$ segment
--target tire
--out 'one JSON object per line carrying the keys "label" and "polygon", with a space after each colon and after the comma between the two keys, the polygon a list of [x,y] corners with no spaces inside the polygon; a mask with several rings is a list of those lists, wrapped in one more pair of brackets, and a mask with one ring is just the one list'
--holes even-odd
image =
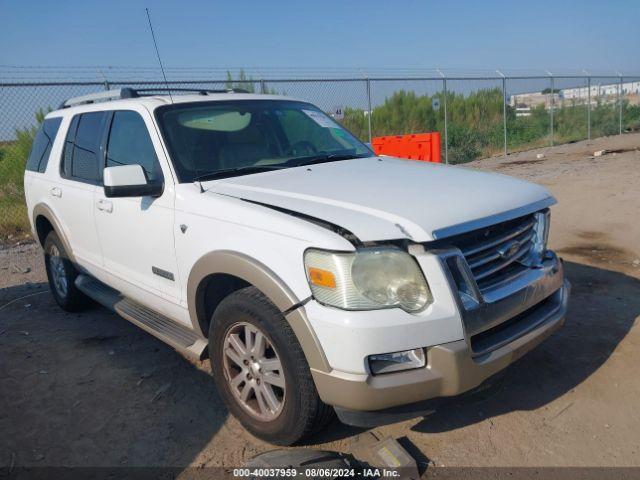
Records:
{"label": "tire", "polygon": [[[212,316],[209,337],[209,350],[212,372],[222,398],[231,413],[255,436],[270,443],[285,446],[297,443],[323,428],[334,418],[333,408],[323,403],[317,393],[307,361],[294,333],[285,318],[273,304],[255,287],[246,287],[227,296],[219,305]],[[264,348],[254,347],[255,362],[248,358],[252,350],[246,347],[260,344],[258,332],[264,336]],[[270,387],[272,395],[262,394],[264,387]],[[249,393],[245,402],[240,398],[248,387]],[[232,380],[237,380],[237,387],[232,386]],[[256,363],[265,367],[257,370]],[[280,369],[272,370],[273,365],[278,365]],[[238,340],[243,348],[236,348]],[[275,398],[276,402],[269,402],[268,398]],[[247,343],[247,331],[251,340]],[[260,358],[260,350],[265,351]],[[237,352],[246,352],[244,356]]]}
{"label": "tire", "polygon": [[49,284],[53,297],[59,306],[65,310],[72,312],[80,310],[90,303],[90,299],[78,289],[75,284],[75,280],[79,273],[73,264],[69,259],[63,245],[55,231],[51,231],[47,236],[44,243],[44,254],[46,271]]}

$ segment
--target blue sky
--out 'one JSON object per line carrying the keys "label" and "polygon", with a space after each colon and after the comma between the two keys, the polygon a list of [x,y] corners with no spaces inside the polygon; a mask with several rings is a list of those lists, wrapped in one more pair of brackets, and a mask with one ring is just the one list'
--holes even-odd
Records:
{"label": "blue sky", "polygon": [[180,1],[14,1],[0,0],[0,65],[63,66],[124,66],[153,67],[157,66],[144,9],[150,8],[164,63],[168,67],[265,68],[283,71],[337,69],[441,68],[468,71],[502,68],[508,71],[565,71],[640,72],[640,4],[637,0],[621,1],[420,1],[332,1]]}

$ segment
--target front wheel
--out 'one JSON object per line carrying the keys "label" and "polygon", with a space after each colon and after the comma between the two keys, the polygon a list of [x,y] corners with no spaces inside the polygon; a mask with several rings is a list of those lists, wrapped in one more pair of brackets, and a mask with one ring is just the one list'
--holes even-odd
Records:
{"label": "front wheel", "polygon": [[322,428],[332,419],[333,409],[321,401],[318,395],[305,357],[295,335],[284,317],[270,301],[255,287],[248,287],[231,294],[220,303],[212,318],[209,339],[209,351],[213,375],[222,397],[232,414],[238,418],[244,427],[259,438],[278,445],[292,445]]}

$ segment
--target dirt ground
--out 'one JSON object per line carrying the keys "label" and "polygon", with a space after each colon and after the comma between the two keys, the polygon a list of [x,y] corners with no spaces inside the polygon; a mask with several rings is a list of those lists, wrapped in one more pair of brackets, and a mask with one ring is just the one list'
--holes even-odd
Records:
{"label": "dirt ground", "polygon": [[[573,289],[566,325],[558,333],[509,369],[500,383],[470,401],[458,402],[428,417],[376,429],[378,433],[400,438],[422,465],[459,466],[640,466],[640,374],[640,326],[640,133],[480,160],[464,166],[516,176],[547,186],[560,202],[553,208],[550,246],[563,256]],[[252,437],[227,413],[210,378],[208,362],[193,365],[169,347],[119,317],[99,307],[77,314],[67,314],[56,306],[46,286],[39,249],[34,244],[0,250],[0,466],[237,466],[254,454],[274,448]],[[335,423],[309,443],[323,448],[349,452],[352,438],[361,431]],[[594,158],[593,151],[602,149],[618,151]]]}

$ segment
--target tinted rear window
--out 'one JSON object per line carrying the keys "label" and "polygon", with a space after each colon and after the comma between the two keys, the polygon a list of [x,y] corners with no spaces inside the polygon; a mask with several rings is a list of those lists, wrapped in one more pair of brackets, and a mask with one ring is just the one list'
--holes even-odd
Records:
{"label": "tinted rear window", "polygon": [[63,173],[65,177],[96,184],[100,180],[101,162],[100,147],[104,133],[104,129],[107,112],[91,112],[74,117],[66,138],[64,156]]}
{"label": "tinted rear window", "polygon": [[26,164],[26,170],[37,172],[45,172],[52,145],[59,128],[62,118],[58,117],[45,120],[36,134],[32,146],[31,151]]}

